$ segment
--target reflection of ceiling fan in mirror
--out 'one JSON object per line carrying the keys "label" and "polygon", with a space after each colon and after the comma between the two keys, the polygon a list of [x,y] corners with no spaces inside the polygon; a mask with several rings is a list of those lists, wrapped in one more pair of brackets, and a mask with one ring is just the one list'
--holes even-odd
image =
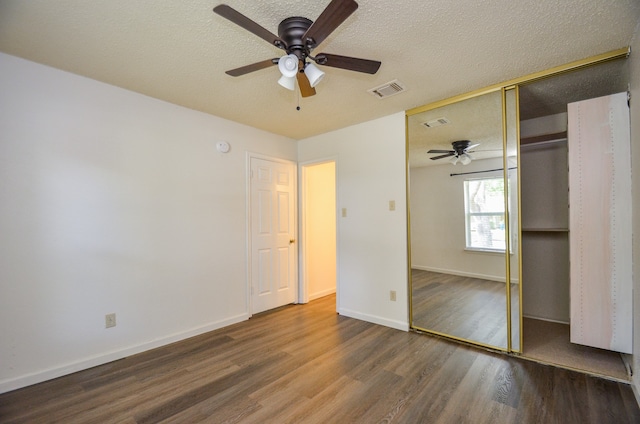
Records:
{"label": "reflection of ceiling fan in mirror", "polygon": [[429,158],[432,160],[436,160],[451,157],[450,162],[455,165],[458,161],[464,165],[470,164],[472,158],[469,153],[473,153],[469,150],[481,145],[479,143],[471,145],[471,141],[467,140],[461,140],[452,142],[452,146],[453,150],[443,150],[433,149],[426,152],[431,154],[436,153],[440,153],[441,155]]}
{"label": "reflection of ceiling fan in mirror", "polygon": [[315,87],[325,74],[311,62],[321,65],[370,74],[376,74],[382,62],[326,53],[319,53],[314,56],[311,55],[312,50],[321,43],[358,8],[358,4],[352,0],[332,0],[315,22],[303,17],[290,17],[283,20],[278,27],[278,36],[272,33],[234,9],[224,4],[214,7],[214,12],[263,39],[276,47],[286,51],[287,55],[280,58],[269,59],[227,71],[228,75],[236,77],[272,66],[277,64],[282,76],[277,83],[290,90],[295,90],[296,79],[303,98],[315,94]]}

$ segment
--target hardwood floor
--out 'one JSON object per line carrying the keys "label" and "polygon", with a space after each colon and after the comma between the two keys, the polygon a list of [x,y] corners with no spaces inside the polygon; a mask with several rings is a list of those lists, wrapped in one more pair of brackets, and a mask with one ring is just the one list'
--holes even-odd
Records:
{"label": "hardwood floor", "polygon": [[479,349],[433,337],[400,331],[337,315],[334,296],[329,296],[305,305],[293,305],[255,316],[248,321],[111,363],[16,391],[0,395],[0,422],[9,423],[311,423],[640,423],[640,412],[630,386]]}
{"label": "hardwood floor", "polygon": [[[507,341],[506,287],[504,283],[475,278],[452,275],[416,269],[412,269],[413,322],[414,326],[506,349]],[[517,285],[511,284],[515,296],[513,304],[517,306]],[[519,328],[516,324],[512,330],[517,333]],[[518,334],[512,340],[518,340]]]}

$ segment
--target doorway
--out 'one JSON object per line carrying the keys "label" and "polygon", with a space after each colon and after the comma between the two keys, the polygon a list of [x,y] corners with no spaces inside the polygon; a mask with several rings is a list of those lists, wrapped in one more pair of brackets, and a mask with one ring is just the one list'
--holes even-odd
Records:
{"label": "doorway", "polygon": [[306,303],[315,299],[336,293],[337,289],[336,204],[336,163],[334,159],[321,162],[308,163],[301,165],[301,232],[300,295],[299,299],[300,303]]}

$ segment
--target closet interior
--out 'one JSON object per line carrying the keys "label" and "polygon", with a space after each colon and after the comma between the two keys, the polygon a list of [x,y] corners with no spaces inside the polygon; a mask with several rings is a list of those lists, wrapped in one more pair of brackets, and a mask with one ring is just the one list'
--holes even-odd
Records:
{"label": "closet interior", "polygon": [[[568,116],[567,104],[628,91],[627,59],[619,59],[550,77],[520,86],[520,166],[522,281],[523,337],[523,356],[528,358],[622,380],[630,379],[625,354],[611,350],[571,343],[571,335],[570,249],[577,246],[570,247],[569,154],[577,155],[577,149],[569,153],[567,128]],[[574,288],[574,302],[577,296]]]}

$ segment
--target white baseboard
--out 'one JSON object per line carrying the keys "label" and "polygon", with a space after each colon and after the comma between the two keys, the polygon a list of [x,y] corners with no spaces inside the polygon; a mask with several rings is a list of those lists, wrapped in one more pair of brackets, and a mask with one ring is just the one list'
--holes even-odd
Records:
{"label": "white baseboard", "polygon": [[570,323],[567,321],[545,318],[528,314],[523,314],[523,318],[527,318],[556,323],[569,325]]}
{"label": "white baseboard", "polygon": [[4,393],[63,376],[104,364],[143,352],[215,330],[249,319],[249,314],[244,313],[234,317],[202,326],[147,342],[137,345],[101,354],[44,370],[32,373],[15,378],[0,381],[0,393]]}
{"label": "white baseboard", "polygon": [[321,291],[311,294],[309,294],[309,301],[310,301],[324,297],[328,295],[335,294],[336,292],[336,287],[329,289]]}
{"label": "white baseboard", "polygon": [[633,382],[633,356],[632,354],[620,353],[623,362],[628,375],[631,379]]}
{"label": "white baseboard", "polygon": [[[468,277],[501,282],[505,283],[505,277],[503,276],[488,275],[455,270],[437,268],[425,266],[416,265],[412,264],[411,267],[420,270],[434,272],[438,273]],[[517,284],[518,281],[512,279],[512,283]]]}
{"label": "white baseboard", "polygon": [[343,308],[338,308],[338,314],[357,319],[392,328],[397,329],[403,331],[409,331],[409,324],[408,322],[392,320],[374,315],[370,315],[347,309]]}
{"label": "white baseboard", "polygon": [[638,388],[633,379],[631,383],[632,384],[630,384],[636,400],[637,403],[640,407],[640,394],[638,390]]}

